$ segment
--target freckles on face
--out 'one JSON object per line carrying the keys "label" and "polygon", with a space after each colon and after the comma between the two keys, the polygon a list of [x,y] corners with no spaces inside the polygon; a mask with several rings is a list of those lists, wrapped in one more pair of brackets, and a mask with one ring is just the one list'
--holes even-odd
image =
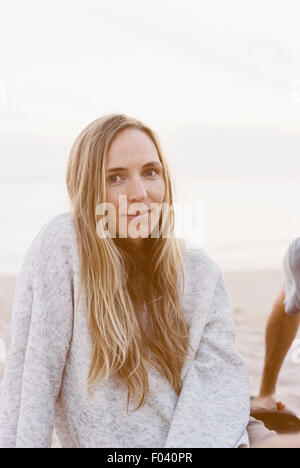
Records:
{"label": "freckles on face", "polygon": [[[106,171],[107,201],[114,205],[117,218],[117,232],[119,232],[119,215],[125,223],[133,225],[133,218],[126,216],[137,212],[144,213],[153,208],[153,212],[157,210],[157,206],[152,208],[152,204],[162,204],[165,194],[165,185],[163,169],[157,149],[151,138],[142,131],[137,129],[124,129],[114,139],[109,149],[107,157]],[[144,233],[141,237],[146,237],[152,227],[150,215],[140,220]],[[153,214],[152,219],[152,223],[157,221],[157,214]],[[134,221],[138,221],[136,217]]]}
{"label": "freckles on face", "polygon": [[134,197],[134,194],[131,198],[130,192],[127,188],[126,185],[121,182],[119,186],[113,187],[109,187],[107,191],[108,195],[106,199],[116,207],[117,214],[119,209],[120,203],[120,196],[126,196],[128,208],[132,203],[139,203],[142,205],[144,204],[146,207],[151,208],[151,203],[162,203],[164,199],[165,191],[165,184],[163,180],[159,180],[154,183],[152,181],[151,185],[144,184],[143,188],[140,190],[145,191],[145,197]]}
{"label": "freckles on face", "polygon": [[[106,171],[107,201],[113,203],[118,211],[119,205],[119,195],[126,195],[128,206],[133,203],[142,203],[149,207],[151,203],[159,203],[163,202],[165,191],[165,183],[163,175],[163,168],[156,148],[150,137],[140,130],[136,129],[125,129],[118,134],[114,139],[110,147],[107,158]],[[122,169],[111,172],[111,168],[124,168]]]}

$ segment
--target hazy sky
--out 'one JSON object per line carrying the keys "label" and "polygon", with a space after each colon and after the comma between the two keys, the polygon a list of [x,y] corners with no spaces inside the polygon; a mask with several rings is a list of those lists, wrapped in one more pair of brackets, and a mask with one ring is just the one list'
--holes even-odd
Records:
{"label": "hazy sky", "polygon": [[93,118],[111,111],[122,111],[139,117],[160,128],[186,124],[193,124],[260,127],[278,126],[289,131],[299,132],[300,102],[300,38],[299,27],[300,5],[298,0],[156,0],[149,2],[138,0],[115,1],[81,0],[30,1],[26,0],[1,0],[0,39],[1,48],[0,79],[6,83],[7,104],[1,104],[1,132],[9,134],[73,136]]}
{"label": "hazy sky", "polygon": [[[164,150],[178,180],[188,186],[192,182],[201,195],[200,179],[205,184],[208,203],[213,199],[216,207],[224,198],[224,190],[215,180],[233,181],[245,195],[239,196],[232,185],[226,219],[234,213],[231,229],[244,246],[246,239],[236,215],[237,205],[242,210],[251,209],[251,181],[257,184],[255,210],[263,207],[264,180],[271,184],[267,208],[248,221],[253,224],[267,222],[257,235],[283,242],[276,261],[278,265],[287,241],[297,232],[300,221],[298,214],[300,159],[299,155],[300,139],[300,0],[151,0],[102,1],[98,0],[0,0],[0,217],[5,220],[6,233],[2,235],[2,253],[10,250],[5,244],[16,218],[23,212],[22,228],[24,233],[28,221],[27,243],[41,222],[61,208],[62,198],[56,187],[63,186],[68,152],[76,136],[93,119],[112,112],[121,112],[139,118],[154,128],[162,140]],[[271,210],[277,225],[271,228],[265,214]],[[40,213],[34,220],[26,221],[25,213]],[[277,194],[275,182],[286,189]],[[212,179],[213,194],[207,185]],[[17,248],[23,252],[25,243]],[[244,186],[242,179],[249,179]]]}
{"label": "hazy sky", "polygon": [[[55,159],[68,150],[75,137],[84,126],[98,116],[112,112],[123,112],[140,118],[152,126],[166,139],[175,160],[182,156],[175,154],[177,146],[188,145],[191,160],[195,165],[195,155],[201,155],[203,165],[210,164],[210,155],[215,166],[215,154],[222,156],[224,171],[236,168],[236,158],[249,153],[249,143],[255,158],[274,158],[276,163],[293,177],[300,168],[298,154],[300,110],[300,3],[296,0],[168,0],[147,2],[139,0],[115,1],[86,1],[56,0],[52,1],[0,0],[1,9],[0,22],[0,99],[7,101],[0,103],[0,124],[2,177],[7,177],[16,168],[15,160],[21,157],[20,146],[41,164],[43,150]],[[220,127],[232,128],[226,136],[226,129],[219,132]]]}

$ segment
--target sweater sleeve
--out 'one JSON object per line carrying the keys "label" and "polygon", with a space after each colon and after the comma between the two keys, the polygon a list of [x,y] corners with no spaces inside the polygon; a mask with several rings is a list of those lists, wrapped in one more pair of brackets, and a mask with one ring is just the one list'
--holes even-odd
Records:
{"label": "sweater sleeve", "polygon": [[32,242],[28,250],[17,278],[13,302],[11,328],[11,342],[5,366],[0,409],[0,447],[9,448],[47,448],[51,446],[56,400],[60,390],[63,373],[72,333],[73,310],[72,291],[72,281],[67,253],[69,248],[61,242],[58,235],[49,228],[43,228]]}
{"label": "sweater sleeve", "polygon": [[250,416],[250,386],[246,365],[235,345],[235,335],[232,317],[232,307],[221,272],[217,282],[215,293],[195,357],[186,374],[170,428],[165,447],[210,448],[228,448],[249,447],[249,439],[246,429]]}

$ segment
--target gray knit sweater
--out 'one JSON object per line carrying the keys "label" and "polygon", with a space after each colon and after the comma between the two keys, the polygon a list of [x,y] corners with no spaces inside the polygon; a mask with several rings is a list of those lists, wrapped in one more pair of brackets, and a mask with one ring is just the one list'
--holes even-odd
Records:
{"label": "gray knit sweater", "polygon": [[249,380],[244,360],[236,349],[231,304],[220,269],[200,248],[186,245],[184,254],[185,287],[183,305],[191,343],[196,352],[192,359],[187,360],[182,370],[183,387],[179,396],[168,388],[168,382],[155,369],[149,368],[150,397],[145,406],[134,412],[126,413],[127,388],[114,377],[105,384],[99,382],[92,399],[88,395],[87,384],[91,353],[91,342],[86,319],[83,298],[75,316],[73,299],[77,297],[79,282],[79,265],[76,232],[71,211],[54,217],[42,227],[30,245],[17,278],[14,296],[11,327],[12,339],[5,367],[0,410],[0,447],[18,448],[22,447],[43,448],[50,447],[54,426],[63,448],[116,447],[120,448],[163,447],[173,448],[214,447],[238,447],[249,443],[246,427],[249,420]]}

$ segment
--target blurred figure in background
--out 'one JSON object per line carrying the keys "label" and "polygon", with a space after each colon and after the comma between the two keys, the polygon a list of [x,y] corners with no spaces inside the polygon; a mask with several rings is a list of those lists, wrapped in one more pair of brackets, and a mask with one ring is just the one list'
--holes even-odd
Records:
{"label": "blurred figure in background", "polygon": [[280,370],[284,360],[297,334],[300,321],[300,238],[296,238],[290,245],[284,259],[284,265],[285,285],[278,298],[275,303],[266,328],[266,347],[264,369],[259,395],[255,403],[255,406],[271,411],[284,411],[286,408],[285,404],[277,399],[276,394],[276,386]]}

